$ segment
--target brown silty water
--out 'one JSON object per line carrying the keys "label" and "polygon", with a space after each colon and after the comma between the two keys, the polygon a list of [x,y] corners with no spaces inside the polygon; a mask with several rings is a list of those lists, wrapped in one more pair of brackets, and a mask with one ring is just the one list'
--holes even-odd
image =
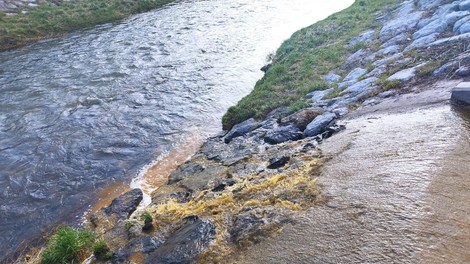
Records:
{"label": "brown silty water", "polygon": [[470,206],[468,202],[470,197],[470,116],[470,112],[455,108],[448,103],[449,90],[456,82],[442,82],[427,90],[391,98],[376,106],[360,110],[344,121],[347,127],[345,131],[325,141],[321,147],[328,160],[319,181],[327,204],[314,207],[296,217],[297,223],[286,227],[279,236],[268,239],[252,247],[233,261],[239,263],[470,263]]}

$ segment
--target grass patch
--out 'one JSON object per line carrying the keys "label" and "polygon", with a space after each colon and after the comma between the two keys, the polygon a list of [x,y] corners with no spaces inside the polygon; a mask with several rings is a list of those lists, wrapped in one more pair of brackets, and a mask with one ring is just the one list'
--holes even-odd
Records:
{"label": "grass patch", "polygon": [[432,61],[427,63],[421,67],[417,68],[416,73],[418,77],[426,77],[431,76],[434,71],[442,65],[442,62],[440,61]]}
{"label": "grass patch", "polygon": [[403,83],[399,80],[389,80],[385,78],[381,78],[375,83],[382,88],[382,91],[386,91],[392,89],[399,88],[402,84]]}
{"label": "grass patch", "polygon": [[107,260],[111,258],[113,253],[111,251],[105,240],[99,239],[94,245],[93,249],[93,253],[98,260]]}
{"label": "grass patch", "polygon": [[14,48],[40,39],[58,36],[64,33],[78,29],[88,27],[99,24],[119,20],[134,14],[144,12],[157,8],[174,1],[172,0],[142,0],[138,1],[130,0],[76,0],[74,1],[64,1],[59,4],[49,3],[44,3],[37,7],[29,9],[27,13],[24,14],[20,12],[13,16],[6,16],[0,12],[0,50],[4,50]]}
{"label": "grass patch", "polygon": [[73,228],[66,226],[59,228],[49,241],[46,249],[41,256],[41,264],[46,264],[79,263],[82,261],[91,253],[96,241],[96,236],[92,232]]}
{"label": "grass patch", "polygon": [[332,15],[326,19],[294,33],[292,37],[284,42],[277,51],[272,66],[256,84],[252,92],[241,100],[236,106],[230,107],[222,120],[224,130],[230,129],[234,125],[252,117],[260,119],[264,117],[271,111],[281,106],[296,106],[308,91],[321,90],[328,87],[316,87],[311,84],[322,82],[322,77],[331,71],[339,69],[347,56],[356,49],[361,47],[359,43],[354,49],[346,47],[350,39],[369,29],[377,27],[379,22],[374,21],[377,12],[396,2],[396,0],[362,0],[356,2],[350,7],[341,12]]}

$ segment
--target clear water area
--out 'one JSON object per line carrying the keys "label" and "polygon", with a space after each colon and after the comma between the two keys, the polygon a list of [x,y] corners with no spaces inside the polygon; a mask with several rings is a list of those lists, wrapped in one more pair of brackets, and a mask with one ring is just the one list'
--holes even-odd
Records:
{"label": "clear water area", "polygon": [[198,141],[220,130],[220,119],[225,110],[247,94],[262,75],[261,69],[269,52],[275,50],[293,32],[351,4],[353,0],[335,1],[320,0],[266,1],[237,0],[233,1],[212,0],[208,1],[180,1],[165,8],[133,17],[116,24],[109,24],[29,46],[18,50],[0,53],[0,169],[0,258],[17,249],[20,243],[39,236],[53,225],[65,222],[73,223],[96,199],[97,193],[108,185],[122,182],[129,183],[142,167],[162,154],[171,151],[177,143],[188,137]]}

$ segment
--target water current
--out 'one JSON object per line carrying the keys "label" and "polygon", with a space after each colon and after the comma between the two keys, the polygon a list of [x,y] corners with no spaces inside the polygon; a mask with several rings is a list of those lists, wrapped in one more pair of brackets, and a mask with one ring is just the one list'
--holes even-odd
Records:
{"label": "water current", "polygon": [[162,9],[138,15],[117,23],[104,25],[74,33],[61,38],[44,41],[17,50],[0,53],[0,253],[0,259],[18,248],[20,244],[50,231],[50,227],[64,222],[73,223],[97,200],[98,193],[108,186],[129,184],[143,167],[174,149],[178,142],[200,142],[206,137],[220,130],[220,119],[225,110],[247,94],[262,75],[260,68],[266,61],[266,56],[277,48],[293,32],[349,5],[354,1],[302,0],[280,1],[256,0],[195,0],[177,2]]}

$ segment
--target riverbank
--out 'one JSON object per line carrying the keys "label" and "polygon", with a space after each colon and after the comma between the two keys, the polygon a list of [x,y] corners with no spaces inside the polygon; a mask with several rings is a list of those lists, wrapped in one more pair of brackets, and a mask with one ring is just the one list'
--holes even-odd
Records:
{"label": "riverbank", "polygon": [[[440,211],[434,212],[434,205],[445,193],[432,194],[443,187],[443,177],[434,177],[437,170],[445,164],[447,150],[462,143],[457,140],[467,127],[465,119],[459,121],[459,133],[454,133],[452,124],[440,125],[451,111],[447,102],[453,86],[469,77],[470,54],[466,49],[470,38],[464,25],[470,20],[470,3],[466,1],[402,1],[382,7],[375,1],[358,1],[351,9],[367,11],[372,3],[378,10],[372,13],[374,23],[364,27],[356,35],[343,39],[339,62],[323,69],[319,77],[323,86],[304,91],[303,103],[293,107],[287,101],[275,109],[263,108],[259,119],[248,119],[242,114],[238,124],[228,124],[230,131],[208,139],[196,155],[169,175],[168,183],[153,192],[151,205],[136,211],[142,199],[142,190],[136,189],[121,196],[89,218],[88,227],[106,240],[113,253],[110,261],[117,263],[193,262],[197,263],[232,262],[246,258],[246,263],[260,262],[283,263],[287,260],[305,263],[315,260],[327,263],[346,261],[389,263],[401,258],[410,263],[418,263],[430,248],[442,246],[454,236],[438,236],[421,232],[432,229],[440,233],[439,225],[450,221],[453,231],[466,216],[464,210],[456,218],[449,219],[443,203],[438,206]],[[286,41],[294,47],[278,53],[262,82],[270,84],[273,75],[284,80],[287,88],[291,77],[278,69],[283,57],[288,58],[291,51],[313,48]],[[318,36],[318,27],[311,27],[297,32],[296,39]],[[309,70],[316,65],[308,55],[302,60],[287,61],[293,67],[305,64]],[[281,100],[289,94],[289,90],[280,89],[277,95]],[[306,248],[302,247],[306,230],[311,231]],[[329,23],[321,23],[323,32],[330,32]],[[468,259],[463,249],[456,248],[463,260]],[[328,54],[328,45],[316,52]],[[450,141],[445,141],[447,133],[442,134],[441,129],[451,134]],[[415,137],[401,139],[409,133],[418,133]],[[456,150],[457,156],[467,152],[465,148]],[[439,222],[430,221],[432,215],[438,215]],[[411,111],[401,116],[392,111]],[[317,249],[312,255],[310,247]],[[428,129],[430,134],[419,131]],[[348,25],[340,22],[339,27]]]}
{"label": "riverbank", "polygon": [[0,51],[16,48],[42,39],[57,37],[65,33],[80,29],[89,27],[100,24],[107,23],[119,20],[134,14],[145,12],[154,9],[159,8],[169,3],[173,2],[173,0],[154,0],[138,1],[128,0],[124,1],[112,0],[105,1],[95,0],[86,0],[60,1],[41,1],[25,4],[21,1],[6,1],[3,3],[4,9],[0,11]]}

